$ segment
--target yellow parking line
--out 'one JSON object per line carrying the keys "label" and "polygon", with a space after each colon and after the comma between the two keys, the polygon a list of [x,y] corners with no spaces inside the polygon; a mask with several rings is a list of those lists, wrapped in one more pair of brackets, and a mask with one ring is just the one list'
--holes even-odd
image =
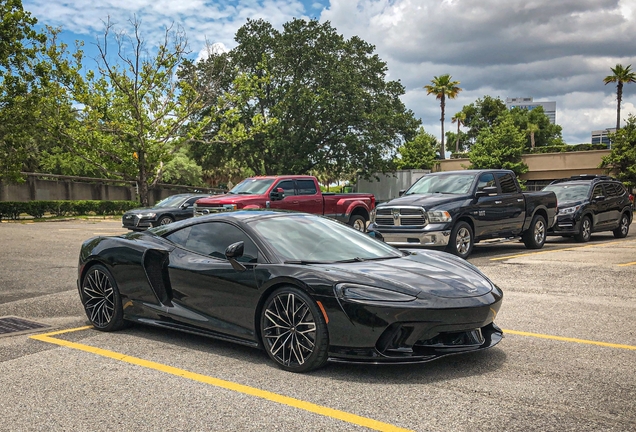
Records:
{"label": "yellow parking line", "polygon": [[621,267],[628,266],[636,265],[636,261],[627,263],[619,264],[617,265]]}
{"label": "yellow parking line", "polygon": [[543,254],[565,251],[569,251],[581,249],[586,248],[597,247],[603,247],[623,243],[623,241],[613,241],[615,242],[604,243],[588,244],[590,245],[572,247],[549,250],[534,252],[524,253],[520,254],[501,257],[491,258],[490,261],[494,261],[510,259],[521,257]]}
{"label": "yellow parking line", "polygon": [[408,429],[401,428],[390,424],[312,403],[252,387],[200,374],[158,363],[86,345],[50,337],[54,335],[91,328],[91,326],[84,327],[31,336],[32,339],[86,352],[121,361],[146,368],[151,369],[244,394],[300,409],[323,416],[332,418],[379,431],[396,431],[413,432]]}
{"label": "yellow parking line", "polygon": [[557,336],[535,333],[526,332],[511,330],[503,330],[505,334],[509,334],[532,337],[554,340],[584,344],[601,346],[606,347],[631,350],[636,350],[636,346],[629,345],[615,344],[611,343],[588,340],[572,338]]}

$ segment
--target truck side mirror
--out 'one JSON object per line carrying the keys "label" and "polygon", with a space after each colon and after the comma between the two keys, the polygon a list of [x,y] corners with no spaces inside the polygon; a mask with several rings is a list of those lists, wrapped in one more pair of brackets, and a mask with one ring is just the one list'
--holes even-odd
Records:
{"label": "truck side mirror", "polygon": [[405,189],[401,189],[403,190],[399,190],[399,195],[400,197],[403,196],[406,191]]}
{"label": "truck side mirror", "polygon": [[383,236],[379,231],[373,230],[369,230],[367,233],[369,236],[381,241],[384,241],[384,237]]}
{"label": "truck side mirror", "polygon": [[284,193],[284,189],[280,188],[276,188],[276,189],[270,192],[270,198],[273,200],[281,200],[285,197]]}
{"label": "truck side mirror", "polygon": [[476,197],[489,196],[497,195],[497,187],[495,186],[488,186],[476,191],[475,195]]}

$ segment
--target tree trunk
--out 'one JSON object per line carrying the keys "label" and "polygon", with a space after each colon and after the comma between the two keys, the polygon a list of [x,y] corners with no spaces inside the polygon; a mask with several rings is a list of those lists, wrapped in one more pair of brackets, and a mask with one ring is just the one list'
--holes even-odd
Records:
{"label": "tree trunk", "polygon": [[145,164],[145,152],[141,150],[138,153],[138,164],[139,169],[138,184],[138,190],[140,201],[142,206],[145,207],[149,206],[149,192],[148,187],[147,174]]}
{"label": "tree trunk", "polygon": [[460,127],[461,123],[458,118],[457,122],[458,126],[457,127],[457,135],[456,142],[455,153],[459,153],[459,149],[460,133]]}
{"label": "tree trunk", "polygon": [[617,117],[616,130],[618,131],[620,128],[620,115],[622,96],[622,90],[623,84],[619,79],[617,86]]}
{"label": "tree trunk", "polygon": [[532,130],[530,133],[531,144],[531,148],[534,148],[535,146],[535,138],[534,133]]}
{"label": "tree trunk", "polygon": [[440,155],[440,159],[445,159],[445,146],[444,129],[445,107],[445,96],[442,94],[440,106],[441,106],[441,142]]}

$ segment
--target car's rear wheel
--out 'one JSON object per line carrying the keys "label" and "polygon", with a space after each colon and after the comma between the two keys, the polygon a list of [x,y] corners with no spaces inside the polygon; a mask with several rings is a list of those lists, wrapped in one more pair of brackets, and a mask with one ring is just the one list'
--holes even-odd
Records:
{"label": "car's rear wheel", "polygon": [[161,225],[165,225],[174,222],[174,219],[170,216],[163,216],[159,219],[158,224]]}
{"label": "car's rear wheel", "polygon": [[535,215],[532,220],[529,229],[524,233],[522,238],[525,246],[530,249],[538,249],[542,248],[545,242],[546,238],[546,223],[544,218],[540,215]]}
{"label": "car's rear wheel", "polygon": [[325,318],[315,302],[308,294],[294,287],[284,287],[276,290],[269,296],[263,307],[261,315],[261,336],[263,345],[269,357],[277,363],[282,369],[293,372],[306,372],[321,367],[326,363],[328,356],[328,333]]}
{"label": "car's rear wheel", "polygon": [[92,267],[87,271],[83,278],[81,288],[82,300],[86,314],[92,325],[97,329],[101,331],[115,331],[127,326],[123,318],[123,311],[120,293],[114,278],[107,268],[100,264]]}
{"label": "car's rear wheel", "polygon": [[352,215],[349,221],[349,225],[353,227],[355,229],[359,231],[364,232],[366,231],[366,221],[363,216],[359,215]]}
{"label": "car's rear wheel", "polygon": [[619,223],[619,227],[614,230],[613,231],[614,237],[617,238],[622,238],[626,237],[629,231],[629,217],[627,213],[622,213],[621,218]]}
{"label": "car's rear wheel", "polygon": [[455,225],[451,231],[449,242],[447,246],[447,251],[462,258],[466,259],[472,251],[474,244],[474,240],[473,231],[470,225],[467,222],[461,221]]}
{"label": "car's rear wheel", "polygon": [[577,242],[587,242],[591,239],[592,223],[591,219],[588,215],[582,218],[580,223],[579,232],[574,236]]}

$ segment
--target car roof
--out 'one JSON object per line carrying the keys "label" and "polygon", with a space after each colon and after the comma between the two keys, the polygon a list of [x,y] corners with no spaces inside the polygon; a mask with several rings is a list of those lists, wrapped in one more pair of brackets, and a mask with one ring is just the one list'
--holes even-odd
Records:
{"label": "car roof", "polygon": [[507,172],[512,172],[511,170],[501,169],[466,169],[468,170],[463,170],[445,171],[430,173],[426,175],[437,175],[458,174],[475,174],[484,173]]}

